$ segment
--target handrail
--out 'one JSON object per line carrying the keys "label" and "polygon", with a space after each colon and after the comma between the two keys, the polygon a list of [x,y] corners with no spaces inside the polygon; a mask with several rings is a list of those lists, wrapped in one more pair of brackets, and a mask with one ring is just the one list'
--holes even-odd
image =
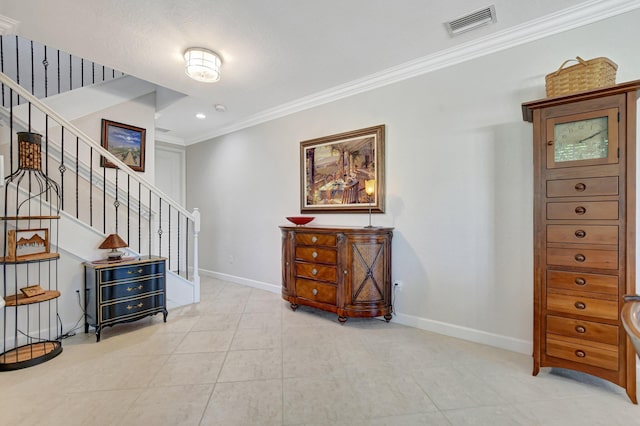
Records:
{"label": "handrail", "polygon": [[195,220],[193,214],[184,208],[182,206],[143,177],[131,170],[131,168],[92,139],[92,138],[38,99],[5,74],[0,72],[0,83],[4,84],[29,102],[35,105],[43,112],[53,118],[62,126],[71,133],[82,140],[89,145],[101,155],[106,158],[134,180],[144,185],[150,191],[157,196],[165,201],[191,221]]}

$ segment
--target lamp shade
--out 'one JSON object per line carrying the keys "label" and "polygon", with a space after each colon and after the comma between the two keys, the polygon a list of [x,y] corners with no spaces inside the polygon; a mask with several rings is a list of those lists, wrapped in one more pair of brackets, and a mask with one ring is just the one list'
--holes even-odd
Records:
{"label": "lamp shade", "polygon": [[109,234],[99,247],[101,249],[113,249],[127,247],[128,245],[123,239],[116,234]]}
{"label": "lamp shade", "polygon": [[221,58],[214,52],[204,48],[189,48],[184,52],[185,66],[185,71],[188,76],[195,80],[203,82],[217,82],[220,78]]}
{"label": "lamp shade", "polygon": [[370,179],[372,180],[365,180],[365,190],[366,194],[370,196],[374,194],[375,190],[375,179]]}

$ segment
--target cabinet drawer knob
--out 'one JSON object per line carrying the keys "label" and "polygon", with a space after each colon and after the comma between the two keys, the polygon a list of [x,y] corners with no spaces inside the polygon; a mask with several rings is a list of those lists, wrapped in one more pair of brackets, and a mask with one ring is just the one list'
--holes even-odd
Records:
{"label": "cabinet drawer knob", "polygon": [[574,234],[577,238],[584,238],[586,236],[586,232],[584,230],[578,229],[580,230],[576,230]]}
{"label": "cabinet drawer knob", "polygon": [[575,213],[579,215],[584,215],[586,212],[587,211],[585,207],[583,206],[579,206],[575,208]]}
{"label": "cabinet drawer knob", "polygon": [[574,259],[578,262],[583,262],[587,259],[586,258],[583,254],[576,254],[574,257]]}
{"label": "cabinet drawer knob", "polygon": [[577,192],[582,192],[586,190],[586,184],[582,183],[577,183],[574,187]]}
{"label": "cabinet drawer knob", "polygon": [[583,302],[577,301],[574,305],[578,310],[582,310],[586,309],[586,304]]}
{"label": "cabinet drawer knob", "polygon": [[577,277],[574,282],[575,282],[576,285],[582,286],[586,285],[586,281],[585,279],[581,277]]}
{"label": "cabinet drawer knob", "polygon": [[586,357],[586,353],[584,351],[580,350],[576,350],[575,353],[576,356],[580,358],[584,358]]}
{"label": "cabinet drawer knob", "polygon": [[312,254],[312,256],[315,260],[316,257],[317,259],[318,253],[314,251]]}
{"label": "cabinet drawer knob", "polygon": [[315,287],[312,291],[312,293],[314,296],[318,294],[318,291]]}
{"label": "cabinet drawer knob", "polygon": [[317,275],[318,272],[317,269],[314,268],[311,272],[313,276]]}
{"label": "cabinet drawer knob", "polygon": [[579,333],[584,334],[586,332],[586,328],[583,326],[579,325],[575,327],[576,332]]}
{"label": "cabinet drawer knob", "polygon": [[141,268],[138,269],[134,271],[135,270],[129,270],[128,269],[127,274],[132,274],[137,273],[139,274],[143,272],[143,269]]}
{"label": "cabinet drawer knob", "polygon": [[548,141],[547,144],[549,146],[553,146],[553,141]]}
{"label": "cabinet drawer knob", "polygon": [[318,240],[316,236],[313,236],[311,240],[313,243],[316,243]]}

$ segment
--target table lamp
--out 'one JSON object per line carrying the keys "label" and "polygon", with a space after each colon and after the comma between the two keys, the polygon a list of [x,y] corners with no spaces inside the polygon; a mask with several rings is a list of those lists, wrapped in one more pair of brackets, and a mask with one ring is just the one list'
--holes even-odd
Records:
{"label": "table lamp", "polygon": [[123,248],[129,245],[120,237],[116,234],[109,234],[99,247],[101,249],[112,249],[108,254],[108,260],[119,260],[124,254],[124,252],[116,250],[119,248]]}
{"label": "table lamp", "polygon": [[365,191],[368,197],[369,203],[369,225],[365,227],[367,228],[371,228],[373,227],[371,223],[372,203],[372,196],[375,192],[375,179],[370,179],[372,180],[365,180]]}

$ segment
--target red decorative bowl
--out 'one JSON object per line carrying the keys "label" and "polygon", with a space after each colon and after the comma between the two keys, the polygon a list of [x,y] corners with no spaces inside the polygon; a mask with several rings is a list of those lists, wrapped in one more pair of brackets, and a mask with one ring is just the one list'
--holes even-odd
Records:
{"label": "red decorative bowl", "polygon": [[302,217],[286,217],[287,220],[299,226],[304,225],[310,222],[316,218],[314,217],[310,217],[308,216],[304,217],[300,216]]}

